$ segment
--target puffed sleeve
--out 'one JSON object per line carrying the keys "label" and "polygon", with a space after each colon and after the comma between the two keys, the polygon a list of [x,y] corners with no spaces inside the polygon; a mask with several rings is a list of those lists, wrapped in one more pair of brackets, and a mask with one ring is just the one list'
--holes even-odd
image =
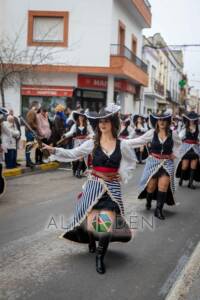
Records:
{"label": "puffed sleeve", "polygon": [[94,133],[94,132],[90,124],[89,123],[87,127],[88,135],[89,138],[93,138],[95,134]]}
{"label": "puffed sleeve", "polygon": [[67,149],[59,148],[55,148],[55,154],[50,156],[49,159],[51,161],[69,162],[77,160],[83,157],[87,157],[88,155],[92,153],[94,146],[94,141],[95,140],[91,139],[85,142],[81,145],[80,146],[73,149]]}
{"label": "puffed sleeve", "polygon": [[149,130],[144,134],[143,135],[133,139],[129,139],[125,141],[131,148],[138,148],[142,146],[147,144],[152,141],[153,136],[154,132],[154,129],[151,129]]}
{"label": "puffed sleeve", "polygon": [[76,124],[74,124],[71,128],[69,132],[65,133],[64,136],[66,138],[72,137],[76,131]]}
{"label": "puffed sleeve", "polygon": [[183,140],[185,137],[186,133],[186,129],[184,127],[179,133],[178,135],[181,140]]}
{"label": "puffed sleeve", "polygon": [[177,157],[179,157],[180,153],[180,147],[182,144],[182,140],[178,133],[176,132],[178,131],[173,131],[172,133],[173,143],[174,141],[173,154]]}

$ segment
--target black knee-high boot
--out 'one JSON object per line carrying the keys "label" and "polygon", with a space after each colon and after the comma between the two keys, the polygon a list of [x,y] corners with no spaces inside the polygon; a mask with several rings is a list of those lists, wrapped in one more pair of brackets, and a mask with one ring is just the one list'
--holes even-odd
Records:
{"label": "black knee-high boot", "polygon": [[154,214],[155,216],[156,217],[162,220],[166,219],[165,218],[163,214],[163,210],[164,204],[166,200],[167,194],[167,192],[164,192],[158,191],[157,196],[157,206]]}
{"label": "black knee-high boot", "polygon": [[139,154],[139,163],[142,164],[143,164],[143,158],[142,160],[143,156],[143,152],[140,151]]}
{"label": "black knee-high boot", "polygon": [[77,168],[79,161],[74,161],[73,160],[72,165],[73,176],[77,176],[76,175]]}
{"label": "black knee-high boot", "polygon": [[95,253],[96,251],[96,243],[94,235],[92,232],[88,232],[89,238],[89,244],[88,245],[90,254],[91,253]]}
{"label": "black knee-high boot", "polygon": [[83,161],[79,161],[78,164],[76,172],[76,177],[78,178],[82,178],[81,173],[82,167],[84,162]]}
{"label": "black knee-high boot", "polygon": [[195,171],[195,169],[191,169],[190,171],[190,175],[188,187],[191,189],[196,189],[196,188],[193,184],[194,177]]}
{"label": "black knee-high boot", "polygon": [[104,262],[104,257],[108,248],[108,246],[110,241],[111,235],[112,234],[108,233],[103,235],[99,238],[99,243],[97,248],[96,251],[96,271],[101,274],[103,274],[107,271],[106,270]]}
{"label": "black knee-high boot", "polygon": [[181,173],[179,182],[179,186],[182,186],[184,178],[184,176],[187,171],[188,170],[181,170]]}
{"label": "black knee-high boot", "polygon": [[151,209],[151,205],[153,197],[153,193],[148,193],[147,191],[146,200],[146,209],[149,210]]}

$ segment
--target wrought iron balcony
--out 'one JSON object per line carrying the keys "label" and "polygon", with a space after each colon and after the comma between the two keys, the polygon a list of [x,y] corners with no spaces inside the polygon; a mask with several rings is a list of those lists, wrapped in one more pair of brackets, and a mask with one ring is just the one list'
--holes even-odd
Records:
{"label": "wrought iron balcony", "polygon": [[135,65],[141,69],[146,73],[147,73],[148,68],[146,64],[139,58],[128,48],[119,44],[112,44],[111,47],[111,55],[114,56],[120,56],[125,57],[135,64]]}

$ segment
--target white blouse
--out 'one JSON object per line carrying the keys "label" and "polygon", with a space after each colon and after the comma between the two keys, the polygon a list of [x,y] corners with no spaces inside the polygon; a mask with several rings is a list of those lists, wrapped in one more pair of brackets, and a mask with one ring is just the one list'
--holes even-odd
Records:
{"label": "white blouse", "polygon": [[[182,140],[184,140],[186,136],[186,128],[183,128],[179,133],[179,138]],[[199,131],[198,139],[200,140],[200,133]],[[195,128],[194,133],[196,130]]]}
{"label": "white blouse", "polygon": [[[77,125],[75,124],[74,123],[70,130],[69,132],[68,130],[68,132],[64,134],[65,138],[68,138],[73,136],[76,132]],[[93,137],[94,135],[94,133],[91,126],[88,124],[87,127],[87,134],[89,137]],[[80,130],[82,130],[85,128],[83,127],[79,127]]]}
{"label": "white blouse", "polygon": [[[133,139],[122,140],[120,144],[122,157],[120,165],[119,173],[121,177],[123,182],[126,183],[131,178],[132,172],[136,167],[136,163],[135,154],[133,150],[134,149],[151,142],[154,134],[154,129],[151,129],[143,135],[137,138]],[[56,148],[55,154],[50,156],[49,159],[51,161],[55,161],[69,162],[83,158],[81,157],[87,158],[89,154],[93,153],[94,145],[94,140],[90,139],[82,144],[82,145],[76,148],[68,150],[60,148]],[[174,149],[174,155],[178,157],[179,150],[178,152],[180,146],[182,142],[178,136],[174,131],[173,133]]]}

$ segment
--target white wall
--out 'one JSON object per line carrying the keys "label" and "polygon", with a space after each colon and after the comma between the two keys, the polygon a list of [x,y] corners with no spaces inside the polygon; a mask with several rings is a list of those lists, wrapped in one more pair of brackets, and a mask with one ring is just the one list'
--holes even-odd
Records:
{"label": "white wall", "polygon": [[125,93],[124,98],[124,112],[125,114],[129,114],[134,112],[134,96],[131,94]]}
{"label": "white wall", "polygon": [[[173,100],[179,101],[179,92],[180,94],[179,85],[179,81],[180,81],[182,76],[178,70],[180,70],[180,66],[179,65],[172,55],[170,55],[170,59],[168,62],[168,85],[167,89],[172,92],[171,93]],[[175,92],[177,94],[174,94],[174,90]],[[171,81],[171,86],[170,84]]]}
{"label": "white wall", "polygon": [[114,44],[118,44],[119,21],[120,20],[126,27],[125,45],[131,50],[132,48],[132,33],[137,39],[137,56],[141,58],[142,54],[142,29],[134,19],[132,15],[124,5],[119,1],[121,0],[114,0],[113,12],[112,21],[112,34],[111,43]]}
{"label": "white wall", "polygon": [[4,30],[4,26],[3,28],[4,24],[4,13],[5,9],[4,8],[5,4],[5,0],[0,0],[0,38],[1,40],[1,35]]}
{"label": "white wall", "polygon": [[30,84],[41,85],[60,86],[69,86],[76,87],[77,85],[77,74],[58,73],[38,73],[33,76],[25,79],[22,84]]}
{"label": "white wall", "polygon": [[21,101],[20,90],[20,86],[21,85],[17,84],[16,85],[5,90],[5,107],[8,109],[13,109],[14,111],[16,116],[18,116],[20,113]]}
{"label": "white wall", "polygon": [[65,0],[50,1],[48,0],[18,0],[14,6],[13,0],[4,0],[4,24],[6,31],[4,29],[4,34],[12,39],[15,38],[16,34],[20,32],[20,37],[19,46],[21,49],[25,49],[27,44],[27,14],[28,10],[60,11],[69,11],[70,15],[69,20],[69,49],[59,48],[62,52],[55,56],[54,63],[58,63],[65,64],[83,66],[108,66],[110,57],[111,24],[112,4],[112,0]]}

